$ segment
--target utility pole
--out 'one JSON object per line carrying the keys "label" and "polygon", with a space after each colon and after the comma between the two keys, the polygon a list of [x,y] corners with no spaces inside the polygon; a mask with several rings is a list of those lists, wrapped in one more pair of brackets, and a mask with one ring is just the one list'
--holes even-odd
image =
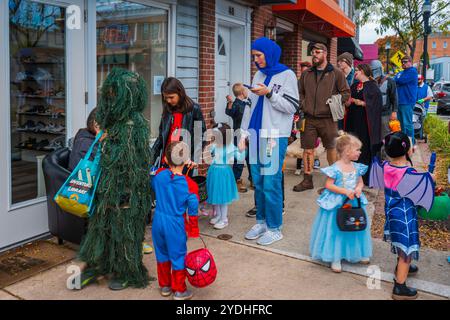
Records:
{"label": "utility pole", "polygon": [[429,21],[431,10],[431,0],[425,0],[423,7],[424,27],[424,39],[423,46],[424,44],[423,51],[423,68],[422,73],[426,82],[426,79],[427,81],[426,74],[428,59],[428,46],[427,48],[428,40],[428,34],[430,34],[430,30]]}

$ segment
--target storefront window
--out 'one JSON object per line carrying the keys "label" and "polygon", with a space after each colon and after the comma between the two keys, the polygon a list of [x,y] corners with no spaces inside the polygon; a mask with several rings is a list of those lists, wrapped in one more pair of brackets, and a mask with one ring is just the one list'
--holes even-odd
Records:
{"label": "storefront window", "polygon": [[144,113],[149,122],[152,137],[156,137],[158,133],[158,128],[161,117],[162,107],[160,88],[162,81],[167,76],[167,46],[168,14],[166,10],[126,1],[114,0],[97,0],[96,10],[97,14],[97,86],[99,90],[108,73],[114,67],[120,67],[137,72],[143,76],[148,85],[149,98],[148,105]]}
{"label": "storefront window", "polygon": [[10,112],[11,176],[12,203],[14,204],[45,196],[45,185],[42,172],[42,160],[48,153],[65,145],[66,123],[66,84],[65,20],[65,8],[26,0],[9,0],[9,6],[10,82],[11,86],[10,95]]}

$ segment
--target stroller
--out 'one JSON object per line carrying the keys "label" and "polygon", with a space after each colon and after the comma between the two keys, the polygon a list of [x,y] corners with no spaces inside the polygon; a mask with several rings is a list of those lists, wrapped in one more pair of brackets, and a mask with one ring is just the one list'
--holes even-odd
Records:
{"label": "stroller", "polygon": [[427,137],[423,130],[423,126],[427,111],[423,104],[416,103],[413,110],[413,121],[414,134],[415,138],[426,140],[424,141],[427,142]]}

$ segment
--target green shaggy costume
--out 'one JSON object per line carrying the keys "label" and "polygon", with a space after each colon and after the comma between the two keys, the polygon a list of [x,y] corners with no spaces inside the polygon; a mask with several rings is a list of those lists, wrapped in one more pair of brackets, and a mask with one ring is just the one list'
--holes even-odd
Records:
{"label": "green shaggy costume", "polygon": [[100,275],[112,274],[114,279],[119,280],[130,286],[141,288],[147,286],[149,279],[148,272],[142,262],[142,243],[144,239],[145,227],[145,218],[151,209],[150,178],[149,174],[150,168],[149,131],[147,123],[142,113],[148,101],[146,84],[142,77],[135,73],[119,68],[114,68],[108,76],[102,87],[96,118],[101,128],[107,132],[108,136],[103,142],[101,164],[102,171],[95,199],[95,210],[89,222],[88,232],[81,246],[79,255],[80,259],[86,262],[89,269]]}

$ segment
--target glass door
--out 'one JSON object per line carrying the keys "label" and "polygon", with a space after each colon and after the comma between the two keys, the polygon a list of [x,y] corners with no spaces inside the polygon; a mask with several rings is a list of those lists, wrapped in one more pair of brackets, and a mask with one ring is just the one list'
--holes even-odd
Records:
{"label": "glass door", "polygon": [[[0,214],[0,249],[6,245],[37,236],[48,231],[45,184],[42,169],[42,161],[45,156],[55,150],[66,146],[67,137],[72,135],[72,131],[77,127],[82,126],[81,119],[85,118],[84,97],[84,54],[83,45],[84,26],[81,22],[83,9],[83,0],[69,1],[76,6],[75,10],[67,10],[67,4],[57,1],[7,0],[7,19],[9,46],[1,49],[7,52],[9,60],[5,69],[9,75],[9,84],[3,88],[8,94],[2,98],[9,101],[9,109],[7,127],[8,150],[7,155],[8,173],[1,172],[3,182],[7,181],[7,201],[1,201]],[[74,24],[69,24],[68,19]]]}

